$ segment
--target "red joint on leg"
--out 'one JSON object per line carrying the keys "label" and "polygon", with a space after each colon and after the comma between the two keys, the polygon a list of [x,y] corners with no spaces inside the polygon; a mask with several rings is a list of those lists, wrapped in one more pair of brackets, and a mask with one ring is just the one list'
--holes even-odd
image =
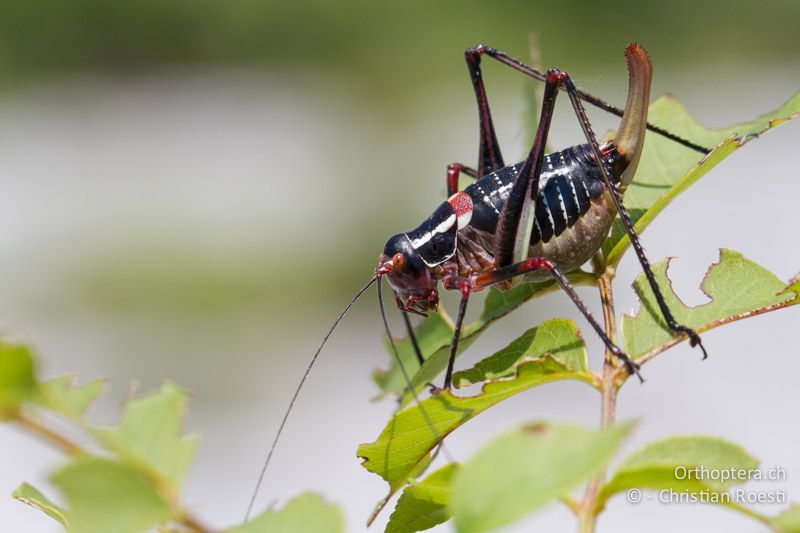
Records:
{"label": "red joint on leg", "polygon": [[471,281],[467,278],[459,278],[457,282],[458,289],[460,290],[463,299],[467,299],[472,291]]}
{"label": "red joint on leg", "polygon": [[565,72],[557,68],[551,68],[547,73],[547,77],[546,79],[548,83],[558,83],[562,82],[568,78],[568,74]]}
{"label": "red joint on leg", "polygon": [[521,272],[525,272],[535,270],[545,269],[552,272],[553,267],[552,263],[548,260],[542,257],[536,257],[534,258],[530,258],[520,263],[517,270]]}
{"label": "red joint on leg", "polygon": [[462,298],[466,298],[475,290],[479,290],[474,285],[472,279],[469,277],[460,277],[457,275],[450,275],[452,276],[447,276],[442,279],[442,283],[445,288],[449,290],[458,290],[461,292]]}
{"label": "red joint on leg", "polygon": [[454,163],[447,166],[447,180],[448,194],[455,194],[458,190],[458,178],[460,173],[462,169],[462,165],[458,163]]}
{"label": "red joint on leg", "polygon": [[517,263],[517,267],[513,270],[521,274],[526,272],[530,272],[534,270],[553,270],[553,263],[552,263],[543,257],[532,257],[520,263]]}

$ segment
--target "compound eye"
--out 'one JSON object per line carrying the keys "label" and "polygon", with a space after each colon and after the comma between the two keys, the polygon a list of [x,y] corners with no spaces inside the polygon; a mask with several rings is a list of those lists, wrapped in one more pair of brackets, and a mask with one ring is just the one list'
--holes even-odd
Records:
{"label": "compound eye", "polygon": [[406,261],[405,256],[401,253],[396,253],[392,258],[392,264],[395,270],[401,270],[404,266]]}

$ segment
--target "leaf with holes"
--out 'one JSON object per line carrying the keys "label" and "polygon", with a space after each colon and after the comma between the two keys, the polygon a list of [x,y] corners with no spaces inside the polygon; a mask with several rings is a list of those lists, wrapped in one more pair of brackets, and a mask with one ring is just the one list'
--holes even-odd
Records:
{"label": "leaf with holes", "polygon": [[[700,332],[744,318],[787,307],[800,303],[800,281],[788,286],[767,270],[734,251],[721,249],[719,262],[710,267],[700,287],[711,301],[694,307],[684,305],[672,289],[666,273],[669,261],[665,260],[653,265],[653,271],[667,303],[677,321]],[[652,351],[660,351],[682,340],[674,337],[664,321],[645,277],[642,273],[633,283],[641,303],[639,311],[633,316],[623,316],[622,327],[624,345],[630,357],[639,358]]]}
{"label": "leaf with holes", "polygon": [[[635,180],[625,194],[625,202],[638,232],[642,232],[668,204],[724,159],[759,135],[784,122],[800,117],[800,92],[777,109],[754,120],[719,129],[707,128],[696,121],[679,101],[670,96],[660,96],[649,107],[649,118],[651,122],[692,141],[713,148],[712,152],[701,158],[697,152],[655,134],[648,133]],[[419,343],[428,347],[422,351],[426,363],[416,372],[419,366],[408,341],[403,344],[403,362],[411,375],[415,391],[434,380],[446,367],[453,326],[446,321],[446,329],[437,328],[434,334],[429,333],[430,326],[422,325],[415,329]],[[556,289],[552,282],[519,285],[507,292],[491,289],[480,319],[466,327],[459,348],[459,354],[497,320],[532,299]],[[616,265],[630,244],[620,222],[616,220],[602,248],[608,265]],[[396,364],[393,360],[389,372],[376,371],[376,382],[381,389],[381,395],[402,390],[406,386]],[[570,280],[577,284],[595,284],[592,276],[582,271],[570,273]],[[412,399],[408,393],[402,400],[403,405]]]}
{"label": "leaf with holes", "polygon": [[[698,153],[656,134],[648,133],[635,179],[626,192],[624,202],[630,213],[637,232],[641,233],[668,204],[697,181],[711,169],[751,140],[782,123],[800,117],[800,93],[797,93],[775,110],[750,121],[719,129],[711,129],[700,124],[676,98],[667,95],[658,98],[649,106],[648,121],[682,137],[714,150],[698,161]],[[608,265],[617,265],[630,243],[618,218],[614,224],[610,237],[604,242],[603,249]]]}
{"label": "leaf with holes", "polygon": [[79,418],[102,392],[105,382],[104,380],[95,380],[79,386],[75,384],[75,379],[70,376],[62,376],[41,383],[41,397],[37,401],[41,406],[72,418]]}
{"label": "leaf with holes", "polygon": [[187,394],[174,385],[167,383],[157,392],[128,401],[119,426],[111,428],[94,428],[94,432],[108,448],[137,464],[141,464],[176,490],[180,485],[196,449],[197,438],[193,436],[182,436],[181,430],[187,402]]}

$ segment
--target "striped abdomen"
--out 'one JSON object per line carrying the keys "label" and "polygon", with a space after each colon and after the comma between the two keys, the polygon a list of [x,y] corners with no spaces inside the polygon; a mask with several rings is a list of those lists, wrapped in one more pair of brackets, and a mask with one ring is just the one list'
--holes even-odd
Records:
{"label": "striped abdomen", "polygon": [[[530,242],[529,257],[545,256],[566,271],[576,268],[589,259],[600,246],[607,235],[616,212],[612,199],[606,190],[599,167],[592,161],[590,146],[580,145],[545,156],[540,177],[534,224]],[[464,190],[473,198],[474,208],[471,225],[478,234],[493,234],[501,211],[522,162],[487,175]]]}

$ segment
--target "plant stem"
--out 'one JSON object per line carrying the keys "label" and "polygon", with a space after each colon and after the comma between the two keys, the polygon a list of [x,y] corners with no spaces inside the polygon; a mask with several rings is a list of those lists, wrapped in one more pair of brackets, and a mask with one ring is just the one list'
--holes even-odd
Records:
{"label": "plant stem", "polygon": [[[606,347],[603,366],[599,374],[601,399],[600,427],[604,428],[614,423],[616,412],[616,405],[619,388],[624,381],[618,378],[614,355]],[[583,498],[580,502],[578,516],[579,533],[594,533],[597,512],[596,505],[597,495],[605,480],[607,471],[603,470],[593,479],[588,484]],[[607,269],[598,276],[598,287],[600,292],[603,314],[605,332],[612,341],[616,342],[616,325],[612,286],[613,270]]]}
{"label": "plant stem", "polygon": [[71,456],[79,456],[86,455],[86,452],[77,444],[66,437],[47,427],[42,424],[37,420],[26,415],[21,412],[17,412],[13,417],[14,422],[28,432],[42,440],[57,448],[64,453]]}
{"label": "plant stem", "polygon": [[179,522],[190,531],[197,533],[211,533],[211,531],[204,526],[198,522],[196,518],[184,511],[182,514]]}
{"label": "plant stem", "polygon": [[[31,434],[53,446],[71,457],[89,457],[91,454],[81,446],[65,436],[60,434],[53,429],[46,426],[36,419],[21,412],[15,412],[12,417],[13,422]],[[186,529],[194,533],[211,533],[211,530],[202,525],[198,520],[185,510],[179,509],[180,518],[176,521]],[[153,480],[154,486],[158,485],[157,480]],[[172,498],[164,498],[169,502]],[[170,505],[177,505],[173,501]]]}

